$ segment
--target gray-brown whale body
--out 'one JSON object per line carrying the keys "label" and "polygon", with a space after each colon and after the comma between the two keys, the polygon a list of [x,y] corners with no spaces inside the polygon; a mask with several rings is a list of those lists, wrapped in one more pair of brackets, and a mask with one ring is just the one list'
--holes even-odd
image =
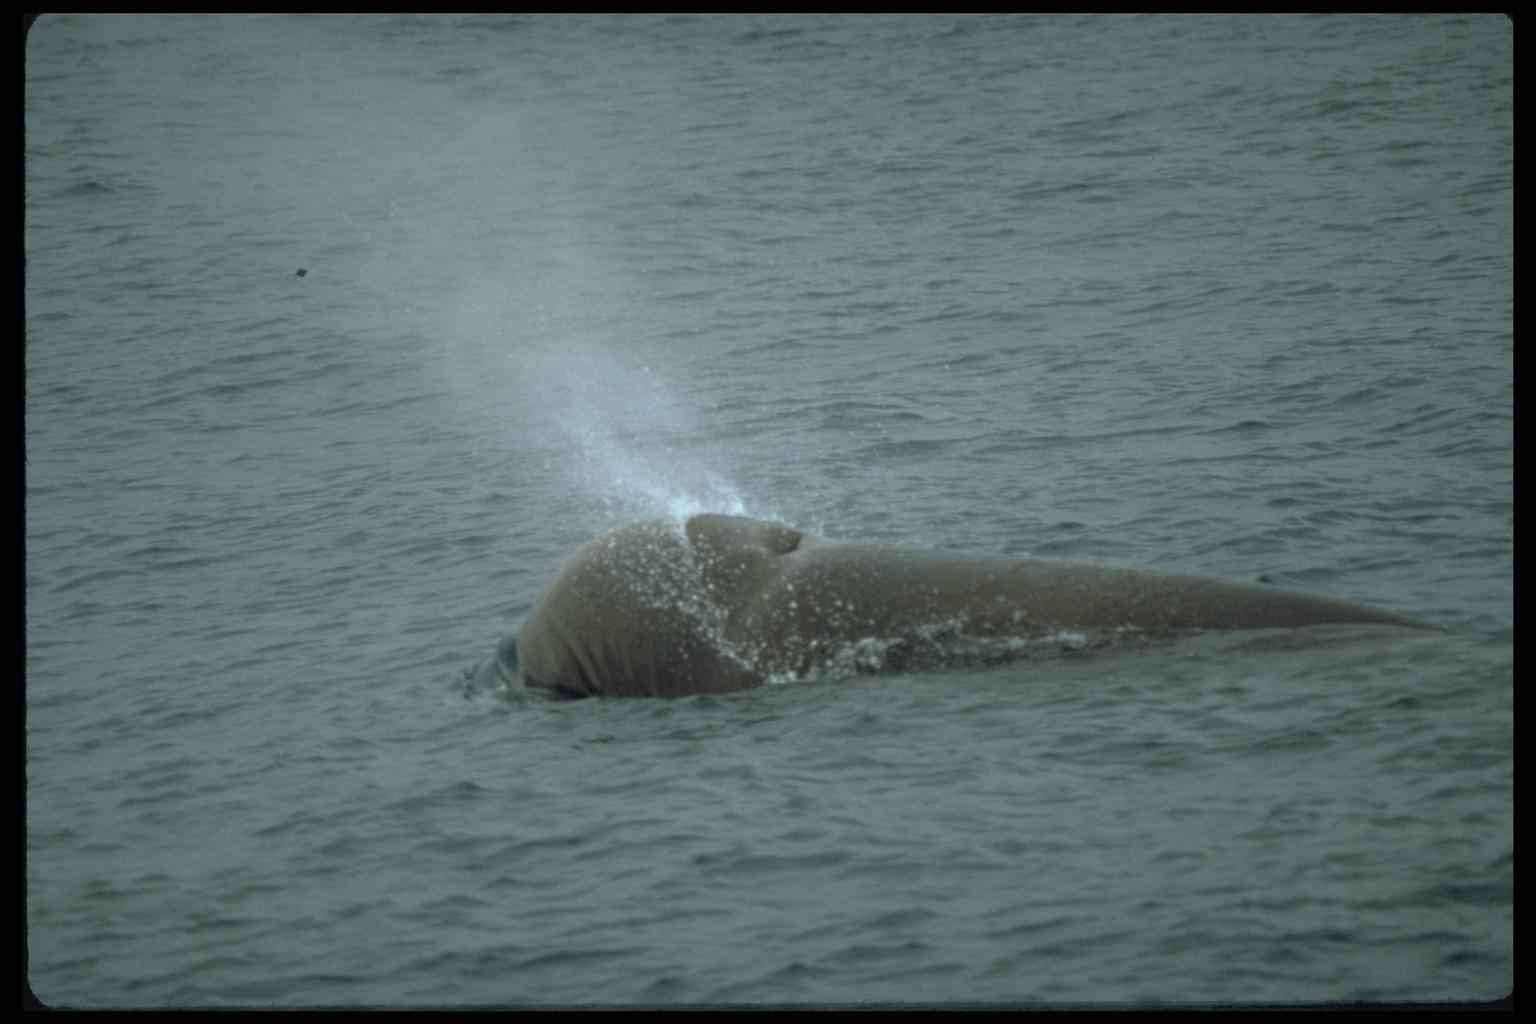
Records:
{"label": "gray-brown whale body", "polygon": [[907,668],[943,662],[947,652],[974,642],[1004,642],[993,653],[1073,634],[1099,637],[1166,636],[1189,632],[1357,623],[1423,628],[1423,623],[1354,603],[1209,578],[1052,560],[953,557],[899,546],[828,542],[776,523],[723,515],[695,515],[683,523],[661,519],[618,528],[582,546],[567,560],[515,638],[509,637],[485,672],[568,696],[673,696],[734,691],[809,673],[839,657],[858,659],[861,647],[877,652],[866,667]]}

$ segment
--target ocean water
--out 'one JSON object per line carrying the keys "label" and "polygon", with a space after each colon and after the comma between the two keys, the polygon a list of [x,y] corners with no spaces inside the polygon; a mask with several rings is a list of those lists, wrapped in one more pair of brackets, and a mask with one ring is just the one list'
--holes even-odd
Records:
{"label": "ocean water", "polygon": [[[68,17],[33,24],[25,46],[26,971],[43,1002],[76,1007],[1307,1003],[1494,1000],[1513,989],[1513,31],[1504,17]],[[1275,583],[1401,610],[1447,627],[1443,635],[1209,641],[1172,649],[964,671],[822,679],[711,699],[552,702],[477,692],[465,675],[528,611],[564,555],[597,532],[635,518],[708,510],[774,517],[831,537],[1005,555],[1065,556]]]}

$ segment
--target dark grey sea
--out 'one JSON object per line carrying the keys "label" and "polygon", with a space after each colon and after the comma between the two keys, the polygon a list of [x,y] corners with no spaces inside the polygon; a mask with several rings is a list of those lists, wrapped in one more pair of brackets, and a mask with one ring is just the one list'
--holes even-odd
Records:
{"label": "dark grey sea", "polygon": [[[28,982],[49,1005],[84,1007],[1312,1003],[1497,999],[1513,989],[1513,26],[1503,16],[426,17],[45,16],[25,48],[25,930]],[[1402,611],[1446,626],[1445,633],[1369,644],[1190,648],[963,671],[817,679],[727,697],[556,702],[475,691],[464,676],[526,613],[566,553],[598,532],[632,519],[708,510],[777,518],[827,536],[986,554],[1060,556],[1274,583]]]}

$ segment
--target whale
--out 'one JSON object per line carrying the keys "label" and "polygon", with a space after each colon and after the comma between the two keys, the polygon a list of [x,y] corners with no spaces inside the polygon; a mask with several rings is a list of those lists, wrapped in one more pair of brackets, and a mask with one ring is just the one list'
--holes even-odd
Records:
{"label": "whale", "polygon": [[828,673],[905,671],[970,663],[988,664],[1039,655],[1146,643],[1206,631],[1280,629],[1349,624],[1420,630],[1435,628],[1410,617],[1348,601],[1216,578],[1055,559],[971,557],[896,545],[829,541],[779,522],[712,513],[626,524],[585,543],[565,560],[518,630],[508,634],[475,675],[484,682],[540,690],[557,697],[667,697],[725,693]]}

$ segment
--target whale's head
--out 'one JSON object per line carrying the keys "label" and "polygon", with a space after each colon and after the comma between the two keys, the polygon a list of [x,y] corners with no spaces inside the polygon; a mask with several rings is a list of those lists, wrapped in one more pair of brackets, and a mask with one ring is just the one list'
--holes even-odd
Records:
{"label": "whale's head", "polygon": [[752,663],[730,641],[732,618],[777,571],[777,560],[800,549],[810,539],[788,526],[741,517],[706,514],[685,521],[659,520],[618,528],[582,546],[564,565],[520,630],[516,650],[525,683],[574,696],[615,692],[659,695],[730,691],[755,685],[762,680]]}

